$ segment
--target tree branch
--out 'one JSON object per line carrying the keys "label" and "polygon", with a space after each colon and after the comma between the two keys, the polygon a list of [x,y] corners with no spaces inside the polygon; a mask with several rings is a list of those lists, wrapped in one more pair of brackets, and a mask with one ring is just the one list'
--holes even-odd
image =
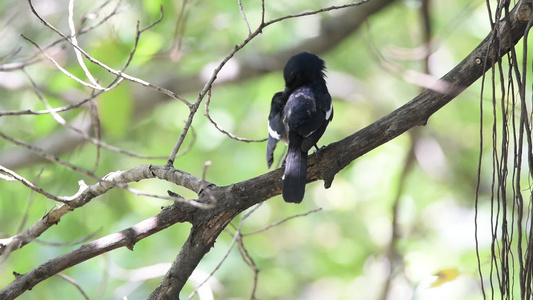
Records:
{"label": "tree branch", "polygon": [[190,221],[190,216],[187,210],[180,210],[178,207],[174,206],[163,210],[162,212],[131,227],[116,233],[101,238],[83,245],[77,249],[55,258],[24,274],[19,274],[14,272],[15,278],[13,282],[0,292],[0,299],[14,299],[40,282],[66,269],[99,255],[121,247],[126,247],[132,251],[135,243],[142,239],[162,230],[178,222]]}
{"label": "tree branch", "polygon": [[[103,178],[106,181],[96,183],[90,186],[85,185],[82,180],[80,183],[80,189],[76,195],[69,197],[60,197],[65,203],[47,213],[43,218],[24,231],[16,235],[6,239],[0,239],[0,256],[21,248],[38,237],[53,225],[57,224],[64,215],[78,208],[83,206],[95,198],[105,193],[115,186],[135,182],[146,179],[159,178],[187,188],[196,193],[200,193],[201,190],[210,183],[185,172],[160,166],[141,165],[132,169],[124,171],[119,171],[110,173]],[[183,200],[184,202],[191,202],[188,200]]]}

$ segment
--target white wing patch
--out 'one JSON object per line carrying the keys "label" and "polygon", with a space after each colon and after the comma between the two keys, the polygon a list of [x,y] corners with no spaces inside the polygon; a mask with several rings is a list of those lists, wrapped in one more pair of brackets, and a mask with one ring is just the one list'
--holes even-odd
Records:
{"label": "white wing patch", "polygon": [[274,139],[278,140],[282,139],[281,138],[280,134],[279,134],[270,127],[270,123],[268,126],[268,129],[269,135],[273,137]]}
{"label": "white wing patch", "polygon": [[330,107],[326,113],[325,119],[328,120],[330,119],[332,112],[333,108],[332,104],[332,100],[330,103]]}

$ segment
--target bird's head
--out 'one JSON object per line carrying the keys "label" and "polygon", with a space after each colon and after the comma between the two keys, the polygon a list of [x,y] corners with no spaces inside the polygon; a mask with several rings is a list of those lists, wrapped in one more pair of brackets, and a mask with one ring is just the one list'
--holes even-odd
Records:
{"label": "bird's head", "polygon": [[283,71],[285,83],[288,89],[293,90],[317,80],[324,80],[325,74],[324,75],[325,65],[324,61],[314,54],[307,52],[302,52],[291,57],[286,64]]}

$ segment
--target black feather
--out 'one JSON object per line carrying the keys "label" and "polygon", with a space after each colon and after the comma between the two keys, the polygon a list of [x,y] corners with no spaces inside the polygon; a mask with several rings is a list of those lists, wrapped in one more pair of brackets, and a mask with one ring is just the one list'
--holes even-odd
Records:
{"label": "black feather", "polygon": [[292,136],[287,155],[286,160],[282,192],[283,197],[286,202],[296,203],[300,203],[303,199],[305,191],[307,164],[307,152],[301,151],[301,138],[297,136]]}

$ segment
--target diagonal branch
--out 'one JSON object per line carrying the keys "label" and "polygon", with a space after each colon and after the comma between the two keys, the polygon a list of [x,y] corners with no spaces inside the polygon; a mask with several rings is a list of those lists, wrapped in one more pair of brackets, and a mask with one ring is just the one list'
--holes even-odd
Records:
{"label": "diagonal branch", "polygon": [[[189,189],[194,192],[199,193],[209,183],[188,173],[173,169],[158,166],[142,165],[129,170],[113,172],[106,175],[103,179],[106,180],[88,186],[80,180],[80,189],[74,196],[58,198],[67,202],[53,209],[37,222],[24,231],[16,235],[6,239],[0,239],[0,256],[4,255],[6,251],[10,252],[21,248],[34,240],[51,227],[59,222],[63,216],[72,211],[85,205],[95,198],[105,193],[116,186],[147,179],[157,178],[171,182]],[[181,202],[190,202],[191,205],[197,206],[195,202],[189,200],[177,199]]]}
{"label": "diagonal branch", "polygon": [[132,251],[135,243],[142,239],[162,230],[178,222],[190,221],[189,213],[185,210],[181,210],[176,207],[171,207],[162,210],[162,212],[131,227],[104,237],[83,245],[76,249],[64,255],[55,258],[43,264],[37,268],[25,274],[19,274],[14,272],[15,280],[10,285],[0,292],[0,299],[13,299],[17,297],[25,291],[30,289],[38,283],[66,269],[99,255],[121,247],[126,247]]}

